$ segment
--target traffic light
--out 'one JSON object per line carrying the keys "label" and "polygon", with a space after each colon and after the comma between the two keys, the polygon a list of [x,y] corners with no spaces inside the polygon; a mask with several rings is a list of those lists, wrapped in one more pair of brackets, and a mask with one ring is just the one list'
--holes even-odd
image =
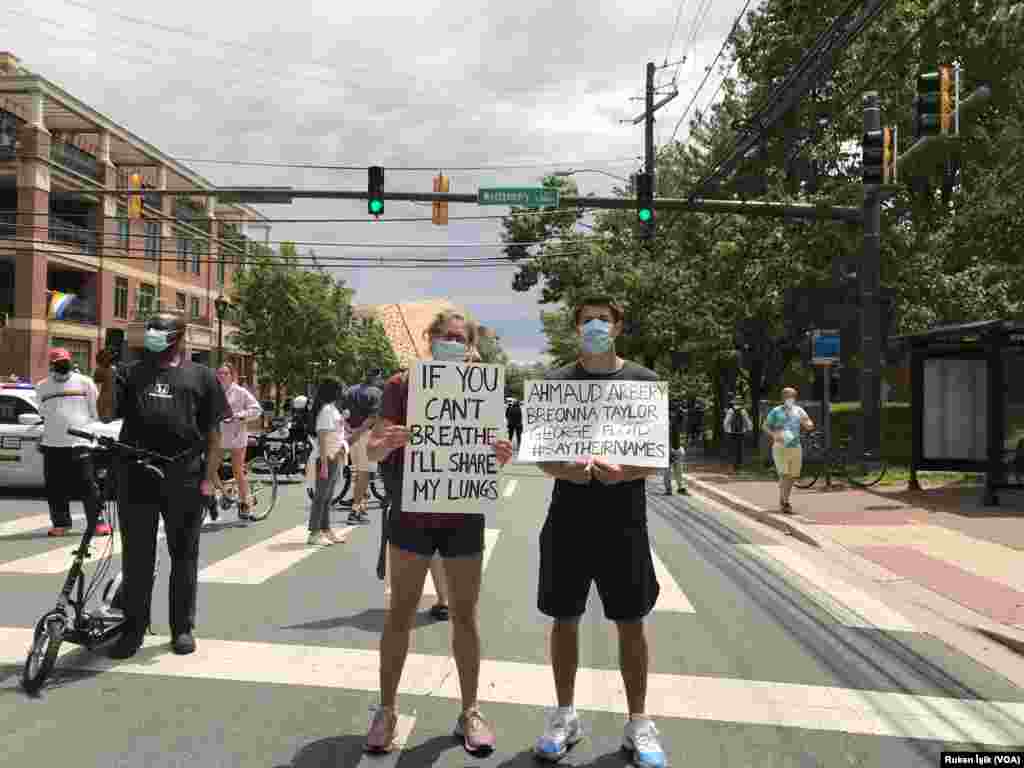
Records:
{"label": "traffic light", "polygon": [[888,184],[896,182],[896,174],[897,172],[895,160],[896,148],[895,143],[896,133],[893,128],[887,127],[883,129],[883,183]]}
{"label": "traffic light", "polygon": [[380,216],[384,211],[383,194],[384,172],[383,167],[377,166],[372,166],[368,168],[368,212],[376,217]]}
{"label": "traffic light", "polygon": [[[141,218],[142,212],[142,196],[138,194],[129,195],[129,206],[128,211],[129,219],[137,219]],[[137,190],[141,189],[142,180],[140,174],[137,172],[130,175],[129,180],[130,187]]]}
{"label": "traffic light", "polygon": [[637,196],[637,214],[640,230],[640,238],[644,240],[650,240],[654,238],[655,232],[654,187],[654,175],[649,173],[638,173],[635,177]]}
{"label": "traffic light", "polygon": [[920,137],[947,135],[951,133],[957,107],[955,89],[955,75],[953,67],[944,64],[935,72],[924,73],[918,76],[917,85],[917,97],[915,101],[915,133]]}
{"label": "traffic light", "polygon": [[885,178],[885,130],[867,131],[862,138],[862,175],[864,184],[871,184],[878,185],[882,184]]}
{"label": "traffic light", "polygon": [[[436,225],[448,225],[448,203],[441,201],[433,201],[432,223]],[[433,179],[433,191],[436,193],[447,193],[449,190],[449,178],[441,174]]]}

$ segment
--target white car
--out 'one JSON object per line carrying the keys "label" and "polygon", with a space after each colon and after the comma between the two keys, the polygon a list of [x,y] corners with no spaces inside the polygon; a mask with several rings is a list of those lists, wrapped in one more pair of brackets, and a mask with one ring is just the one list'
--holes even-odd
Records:
{"label": "white car", "polygon": [[[39,488],[44,487],[43,455],[38,449],[43,429],[35,387],[30,384],[6,384],[0,384],[0,487],[24,487]],[[86,431],[117,439],[120,435],[121,419],[108,423],[97,422],[84,427]]]}

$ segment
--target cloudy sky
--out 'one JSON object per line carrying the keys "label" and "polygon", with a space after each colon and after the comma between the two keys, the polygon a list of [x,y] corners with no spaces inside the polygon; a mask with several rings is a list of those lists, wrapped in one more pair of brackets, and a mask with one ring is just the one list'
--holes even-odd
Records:
{"label": "cloudy sky", "polygon": [[[657,142],[668,142],[742,6],[742,0],[593,0],[583,3],[530,0],[390,0],[384,3],[325,0],[292,0],[282,3],[116,0],[11,0],[0,13],[0,49],[14,52],[24,64],[219,185],[285,185],[301,188],[366,189],[366,171],[236,166],[195,161],[217,160],[386,167],[385,190],[430,192],[433,173],[402,168],[446,169],[453,192],[475,192],[479,186],[535,185],[553,170],[592,169],[623,177],[636,170],[642,150],[642,125],[621,124],[641,113],[645,63],[686,62],[660,71],[657,83],[667,85],[675,75],[680,96],[658,113]],[[517,293],[510,289],[514,268],[396,269],[386,261],[401,256],[456,258],[499,255],[500,220],[455,221],[458,216],[500,215],[505,208],[451,205],[448,228],[430,224],[430,207],[388,200],[384,217],[377,222],[275,224],[270,238],[327,243],[422,244],[418,247],[315,247],[320,259],[372,255],[385,263],[375,267],[331,267],[355,289],[359,304],[449,297],[498,330],[513,361],[539,360],[544,349],[537,292]],[[367,219],[365,202],[300,200],[292,205],[260,208],[270,218]],[[575,176],[582,194],[608,195],[620,181],[589,171]],[[704,107],[719,83],[715,72],[696,99],[695,109]],[[388,222],[389,217],[426,217],[426,222]]]}

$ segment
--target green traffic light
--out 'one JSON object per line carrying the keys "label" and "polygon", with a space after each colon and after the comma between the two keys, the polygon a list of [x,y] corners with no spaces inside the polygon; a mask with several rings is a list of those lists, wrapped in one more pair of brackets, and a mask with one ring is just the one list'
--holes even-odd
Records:
{"label": "green traffic light", "polygon": [[652,216],[652,210],[648,208],[641,208],[638,212],[639,219],[643,222],[647,222],[651,220]]}
{"label": "green traffic light", "polygon": [[380,213],[383,209],[383,204],[382,200],[375,199],[370,201],[370,208],[371,212],[375,214]]}

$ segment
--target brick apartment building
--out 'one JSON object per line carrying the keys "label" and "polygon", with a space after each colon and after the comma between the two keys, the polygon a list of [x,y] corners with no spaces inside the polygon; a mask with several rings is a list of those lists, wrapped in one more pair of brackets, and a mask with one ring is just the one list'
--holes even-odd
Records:
{"label": "brick apartment building", "polygon": [[[142,219],[128,220],[127,200],[99,193],[105,188],[127,188],[132,174],[141,176],[144,190],[214,191],[215,185],[51,82],[23,67],[15,55],[0,51],[0,378],[13,374],[36,381],[47,375],[47,348],[57,345],[68,347],[85,372],[94,369],[96,354],[110,338],[122,335],[127,360],[141,352],[144,318],[158,309],[183,312],[189,320],[187,342],[195,361],[214,363],[219,343],[216,298],[230,295],[233,274],[244,258],[251,230],[270,231],[264,217],[250,206],[217,204],[215,198],[144,195]],[[257,373],[251,360],[231,347],[230,309],[223,325],[225,358],[235,363],[243,379],[255,386]]]}

